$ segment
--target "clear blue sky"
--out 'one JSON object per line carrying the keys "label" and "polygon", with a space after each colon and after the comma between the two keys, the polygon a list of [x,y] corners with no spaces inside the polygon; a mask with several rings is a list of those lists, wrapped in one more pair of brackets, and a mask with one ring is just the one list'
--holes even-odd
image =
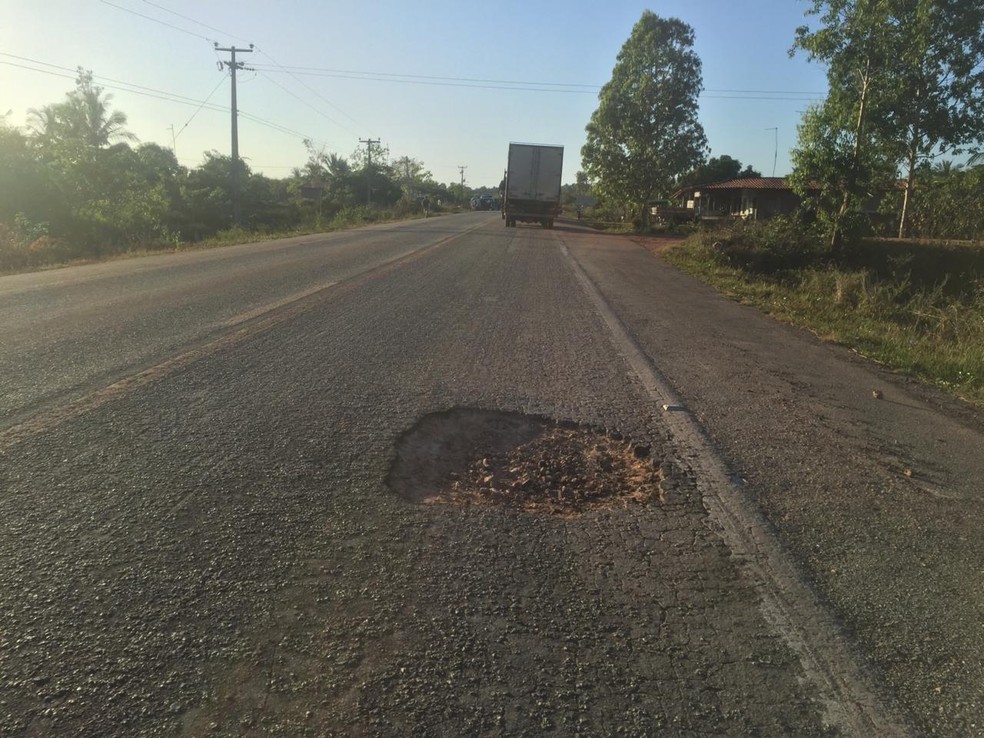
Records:
{"label": "clear blue sky", "polygon": [[[809,4],[803,0],[666,0],[649,4],[619,0],[601,2],[505,0],[495,3],[388,0],[236,0],[0,0],[0,112],[11,125],[25,125],[28,110],[61,100],[73,84],[71,70],[80,65],[93,71],[140,140],[170,146],[174,126],[178,158],[189,167],[200,163],[205,150],[229,153],[229,82],[218,70],[213,40],[222,46],[255,44],[256,51],[242,57],[257,70],[240,72],[239,109],[275,127],[244,118],[240,119],[240,152],[254,170],[279,178],[307,160],[301,137],[310,137],[327,151],[349,156],[364,138],[379,138],[394,158],[406,155],[422,161],[439,182],[458,181],[460,164],[471,187],[499,184],[509,140],[563,144],[566,148],[565,181],[574,181],[587,121],[597,105],[597,91],[609,78],[618,52],[645,8],[665,17],[678,17],[694,27],[705,87],[699,111],[713,155],[729,154],[770,176],[778,136],[777,176],[786,174],[802,109],[827,90],[823,67],[786,54]],[[164,98],[184,96],[189,104],[134,93],[132,85]],[[195,109],[212,93],[209,103],[225,110]]]}

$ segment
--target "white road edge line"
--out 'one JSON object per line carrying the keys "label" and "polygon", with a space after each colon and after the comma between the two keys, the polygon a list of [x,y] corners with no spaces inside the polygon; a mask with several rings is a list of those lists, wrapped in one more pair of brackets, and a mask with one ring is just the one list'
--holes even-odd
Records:
{"label": "white road edge line", "polygon": [[824,708],[827,722],[848,735],[909,735],[912,731],[875,693],[834,620],[789,561],[759,510],[743,495],[711,441],[648,356],[638,346],[608,303],[568,248],[561,235],[554,233],[562,254],[607,329],[614,346],[637,376],[656,407],[665,408],[660,414],[682,456],[696,474],[697,487],[710,516],[737,561],[758,592],[765,617],[797,655]]}

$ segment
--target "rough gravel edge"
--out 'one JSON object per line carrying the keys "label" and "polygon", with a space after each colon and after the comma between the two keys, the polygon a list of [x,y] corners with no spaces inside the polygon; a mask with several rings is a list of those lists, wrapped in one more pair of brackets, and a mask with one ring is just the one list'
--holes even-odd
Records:
{"label": "rough gravel edge", "polygon": [[914,735],[913,729],[904,721],[889,695],[878,695],[868,669],[863,669],[832,614],[824,607],[785,553],[763,514],[740,492],[720,455],[696,419],[688,413],[670,385],[646,354],[640,349],[594,283],[573,256],[560,233],[552,232],[561,252],[610,335],[613,344],[634,373],[654,403],[654,412],[661,413],[679,452],[695,474],[698,490],[712,522],[720,527],[720,533],[746,577],[753,583],[760,597],[763,614],[798,657],[806,675],[823,706],[826,723],[848,735]]}

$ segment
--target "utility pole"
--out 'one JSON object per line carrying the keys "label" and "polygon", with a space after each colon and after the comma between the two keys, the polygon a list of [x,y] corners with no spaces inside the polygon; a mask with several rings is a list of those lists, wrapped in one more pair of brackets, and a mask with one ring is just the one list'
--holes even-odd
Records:
{"label": "utility pole", "polygon": [[244,68],[244,63],[236,61],[236,53],[251,53],[254,47],[251,43],[248,49],[239,49],[234,46],[227,48],[220,48],[215,41],[214,46],[216,51],[229,52],[231,56],[230,61],[223,61],[219,63],[220,69],[224,66],[229,68],[231,77],[231,172],[230,177],[231,195],[233,210],[233,225],[238,226],[241,221],[241,213],[239,179],[238,121],[236,76],[238,70]]}
{"label": "utility pole", "polygon": [[175,132],[173,124],[168,127],[171,133],[172,143],[172,152],[177,160],[176,153],[176,139]]}
{"label": "utility pole", "polygon": [[367,146],[367,163],[366,167],[367,187],[367,206],[371,206],[371,195],[372,189],[371,185],[372,163],[372,146],[380,143],[380,139],[373,139],[359,139],[360,143],[365,143]]}
{"label": "utility pole", "polygon": [[460,179],[460,196],[463,202],[464,196],[464,180],[465,182],[464,173],[465,169],[468,167],[466,166],[459,165]]}

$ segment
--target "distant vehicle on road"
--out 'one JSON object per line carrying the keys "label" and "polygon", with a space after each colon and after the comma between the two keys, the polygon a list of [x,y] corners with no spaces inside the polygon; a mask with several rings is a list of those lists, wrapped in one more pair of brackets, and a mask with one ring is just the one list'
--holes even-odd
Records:
{"label": "distant vehicle on road", "polygon": [[495,199],[492,194],[488,193],[474,196],[470,198],[469,202],[471,209],[480,211],[485,210],[492,210],[497,209]]}
{"label": "distant vehicle on road", "polygon": [[538,145],[518,143],[509,143],[507,172],[504,184],[503,215],[506,227],[515,227],[517,222],[537,222],[547,229],[553,228],[555,218],[561,213],[561,185],[563,158],[563,147],[555,145]]}

